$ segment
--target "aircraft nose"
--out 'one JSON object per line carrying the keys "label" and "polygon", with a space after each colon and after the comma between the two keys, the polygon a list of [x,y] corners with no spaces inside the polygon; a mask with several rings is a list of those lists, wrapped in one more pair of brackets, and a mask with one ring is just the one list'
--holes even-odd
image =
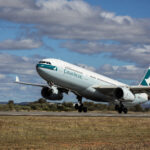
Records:
{"label": "aircraft nose", "polygon": [[36,69],[38,72],[39,66],[39,64],[36,65]]}

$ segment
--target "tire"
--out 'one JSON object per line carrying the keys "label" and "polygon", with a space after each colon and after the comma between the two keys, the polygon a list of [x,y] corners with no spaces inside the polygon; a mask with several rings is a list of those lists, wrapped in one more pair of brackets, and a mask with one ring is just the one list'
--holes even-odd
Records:
{"label": "tire", "polygon": [[118,113],[121,114],[122,112],[122,108],[120,106],[118,109]]}
{"label": "tire", "polygon": [[78,112],[80,112],[80,114],[83,110],[83,107],[79,106],[81,107],[78,107]]}
{"label": "tire", "polygon": [[77,104],[76,103],[74,107],[77,111],[79,109],[79,105]]}
{"label": "tire", "polygon": [[124,108],[123,111],[126,115],[128,111],[128,109],[126,108]]}
{"label": "tire", "polygon": [[119,107],[119,105],[115,105],[115,110],[118,111]]}
{"label": "tire", "polygon": [[87,113],[85,112],[87,112],[87,107],[83,107],[83,112]]}

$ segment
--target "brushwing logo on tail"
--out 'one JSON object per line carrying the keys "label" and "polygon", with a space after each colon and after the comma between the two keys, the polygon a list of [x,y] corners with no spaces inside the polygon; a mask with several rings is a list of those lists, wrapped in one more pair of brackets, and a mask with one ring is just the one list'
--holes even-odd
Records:
{"label": "brushwing logo on tail", "polygon": [[150,86],[150,68],[149,66],[148,70],[145,75],[144,78],[141,83],[142,86]]}
{"label": "brushwing logo on tail", "polygon": [[150,85],[150,77],[147,79],[145,79],[146,82],[149,87]]}

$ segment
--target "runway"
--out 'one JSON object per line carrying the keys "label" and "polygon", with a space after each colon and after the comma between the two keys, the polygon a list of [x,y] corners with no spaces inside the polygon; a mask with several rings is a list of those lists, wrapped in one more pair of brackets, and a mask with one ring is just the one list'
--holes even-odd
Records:
{"label": "runway", "polygon": [[58,117],[62,117],[60,116],[65,117],[141,117],[150,118],[150,113],[131,113],[125,114],[109,113],[93,112],[84,113],[72,112],[37,112],[39,111],[35,112],[21,112],[5,111],[0,111],[0,116],[43,116]]}

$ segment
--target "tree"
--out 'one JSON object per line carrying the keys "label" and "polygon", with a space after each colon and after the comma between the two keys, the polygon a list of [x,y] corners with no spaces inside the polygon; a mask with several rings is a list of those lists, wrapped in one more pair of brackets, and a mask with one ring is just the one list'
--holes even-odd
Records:
{"label": "tree", "polygon": [[14,109],[14,101],[13,100],[9,100],[8,103],[9,109],[12,110]]}
{"label": "tree", "polygon": [[14,101],[13,100],[9,100],[8,103],[10,105],[14,105]]}
{"label": "tree", "polygon": [[142,109],[141,105],[136,105],[134,108],[135,113],[136,112],[140,112],[143,111],[143,107]]}
{"label": "tree", "polygon": [[38,103],[46,103],[47,102],[46,99],[42,98],[41,97],[38,101]]}

